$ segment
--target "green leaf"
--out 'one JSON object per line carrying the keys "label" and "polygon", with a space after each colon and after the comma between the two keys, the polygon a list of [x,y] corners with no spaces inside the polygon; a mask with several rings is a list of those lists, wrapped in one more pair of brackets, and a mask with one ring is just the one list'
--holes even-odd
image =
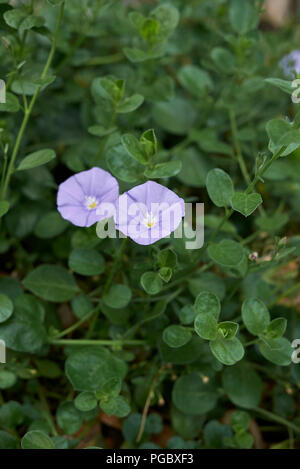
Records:
{"label": "green leaf", "polygon": [[169,282],[172,277],[172,275],[173,273],[171,268],[167,267],[161,267],[158,272],[159,275],[162,280],[166,282]]}
{"label": "green leaf", "polygon": [[209,291],[204,290],[198,294],[195,300],[194,307],[195,313],[198,314],[209,314],[213,315],[216,320],[217,321],[219,317],[221,309],[221,306],[219,298],[213,293]]}
{"label": "green leaf", "polygon": [[[236,411],[234,412],[233,412],[230,419],[230,423],[232,427],[236,433],[240,433],[246,431],[249,427],[251,419],[249,414],[247,412],[243,411]],[[225,370],[224,375],[227,370],[234,370],[234,366],[233,368],[229,368]]]}
{"label": "green leaf", "polygon": [[187,325],[192,324],[195,318],[195,311],[192,305],[184,305],[177,314],[181,323],[184,325]]}
{"label": "green leaf", "polygon": [[123,145],[120,144],[109,149],[106,155],[106,159],[109,169],[113,174],[115,176],[123,181],[131,183],[137,182],[142,175],[143,166],[136,161],[128,154]]}
{"label": "green leaf", "polygon": [[156,136],[154,129],[149,129],[142,134],[140,138],[140,145],[142,149],[149,159],[155,156],[157,152],[157,148],[158,144]]}
{"label": "green leaf", "polygon": [[222,364],[227,365],[232,365],[239,361],[243,358],[244,354],[244,348],[240,341],[235,337],[230,340],[219,338],[215,340],[210,342],[210,348],[213,354]]}
{"label": "green leaf", "polygon": [[132,294],[130,289],[128,286],[121,284],[115,284],[110,287],[110,288],[108,292],[103,296],[103,300],[106,305],[112,308],[118,309],[126,307],[129,303],[131,299]]}
{"label": "green leaf", "polygon": [[194,109],[190,103],[185,100],[181,98],[176,97],[171,100],[167,102],[163,102],[155,103],[152,109],[152,115],[156,123],[165,130],[173,134],[183,135],[188,133],[189,129],[193,126],[196,119],[196,113]]}
{"label": "green leaf", "polygon": [[97,393],[97,397],[100,399],[107,398],[112,398],[116,397],[120,394],[122,387],[122,383],[120,379],[118,378],[111,378],[105,382],[101,388],[100,392]]}
{"label": "green leaf", "polygon": [[43,345],[47,342],[47,336],[45,328],[43,324],[44,316],[44,309],[39,301],[31,295],[19,295],[14,301],[14,312],[12,316],[3,323],[0,324],[0,336],[2,340],[4,340],[8,348],[18,352],[25,352],[34,353],[40,350]]}
{"label": "green leaf", "polygon": [[266,330],[267,336],[268,338],[275,339],[282,337],[286,330],[287,324],[287,320],[284,318],[277,318],[273,320],[272,320],[270,324],[268,325]]}
{"label": "green leaf", "polygon": [[275,339],[279,347],[275,349],[270,348],[265,342],[260,342],[259,347],[260,351],[265,358],[271,362],[279,366],[287,366],[291,363],[291,359],[292,355],[294,349],[291,346],[290,342],[285,338],[281,337],[282,338]]}
{"label": "green leaf", "polygon": [[200,68],[194,65],[186,65],[179,70],[178,77],[179,81],[184,88],[197,97],[202,97],[209,92],[212,88],[212,82],[210,77],[208,73]]}
{"label": "green leaf", "polygon": [[219,138],[215,130],[208,128],[199,130],[197,129],[191,129],[189,133],[190,140],[198,144],[200,149],[207,153],[219,153],[227,155],[233,156],[233,151],[231,146],[219,140]]}
{"label": "green leaf", "polygon": [[179,12],[177,8],[169,3],[164,3],[154,9],[151,13],[151,17],[155,18],[160,23],[160,27],[159,32],[160,36],[159,39],[163,41],[167,39],[177,26],[179,22],[180,17]]}
{"label": "green leaf", "polygon": [[173,388],[172,396],[172,400],[176,407],[185,414],[190,415],[202,415],[214,409],[217,403],[218,398],[218,394],[213,386],[208,383],[204,383],[200,375],[196,373],[192,373],[190,374],[181,376],[176,382]]}
{"label": "green leaf", "polygon": [[6,112],[15,113],[19,111],[20,107],[19,101],[17,97],[13,94],[9,92],[6,92],[6,94],[5,98],[6,102],[4,103],[0,103],[0,112]]}
{"label": "green leaf", "polygon": [[176,154],[176,159],[180,160],[182,164],[181,170],[176,177],[184,184],[188,186],[195,187],[204,187],[207,173],[209,169],[209,164],[200,153],[193,148],[188,148],[190,149],[182,150],[177,156]]}
{"label": "green leaf", "polygon": [[171,363],[179,365],[183,365],[187,364],[192,363],[198,360],[200,356],[203,352],[203,342],[197,335],[193,335],[190,341],[181,347],[175,348],[170,347],[161,339],[159,342],[159,349],[162,361],[166,363]]}
{"label": "green leaf", "polygon": [[209,313],[201,313],[197,315],[195,319],[194,326],[196,333],[202,338],[208,340],[215,340],[217,336],[217,321],[214,316],[213,314]]}
{"label": "green leaf", "polygon": [[216,244],[211,244],[208,248],[208,252],[209,256],[213,261],[222,266],[227,267],[237,267],[242,261],[245,256],[244,250],[242,245],[235,241],[229,239],[225,239]]}
{"label": "green leaf", "polygon": [[173,269],[176,266],[177,262],[177,255],[173,250],[168,248],[169,249],[165,249],[159,252],[158,258],[158,262],[161,267],[168,267]]}
{"label": "green leaf", "polygon": [[[12,372],[7,370],[1,369],[0,370],[0,390],[3,390],[11,388],[15,384],[17,380],[17,376]],[[0,450],[1,448],[1,443],[0,445]]]}
{"label": "green leaf", "polygon": [[164,44],[156,44],[155,46],[150,49],[151,50],[146,51],[136,48],[132,48],[124,47],[123,51],[125,55],[131,62],[136,63],[142,62],[159,58],[163,56],[165,52],[165,48]]}
{"label": "green leaf", "polygon": [[188,342],[189,342],[192,336],[191,331],[190,331],[182,326],[178,325],[172,325],[163,330],[163,339],[164,341],[169,347],[176,348],[180,347],[184,345]]}
{"label": "green leaf", "polygon": [[12,302],[10,298],[7,296],[3,294],[0,294],[0,323],[2,323],[4,322],[12,315],[14,307]]}
{"label": "green leaf", "polygon": [[60,403],[56,413],[56,417],[57,423],[64,433],[65,434],[71,435],[79,431],[82,425],[83,421],[82,416],[78,410],[74,405],[74,403],[70,401],[65,401],[67,402]]}
{"label": "green leaf", "polygon": [[21,442],[22,449],[55,449],[54,443],[52,441],[49,436],[44,433],[44,432],[36,430],[34,430],[26,433],[22,439]]}
{"label": "green leaf", "polygon": [[8,211],[10,206],[9,202],[5,201],[0,201],[0,218],[5,215]]}
{"label": "green leaf", "polygon": [[262,397],[263,385],[262,380],[249,364],[243,362],[225,369],[222,376],[222,384],[225,392],[232,403],[239,407],[248,408],[253,408],[258,406]]}
{"label": "green leaf", "polygon": [[173,161],[164,163],[160,163],[153,166],[151,169],[149,168],[145,170],[144,174],[147,178],[151,179],[166,178],[171,177],[176,175],[181,171],[182,165],[181,161],[179,160],[175,160]]}
{"label": "green leaf", "polygon": [[141,146],[140,142],[134,135],[130,134],[124,134],[121,140],[123,145],[130,156],[140,163],[144,165],[148,164],[148,158],[143,149]]}
{"label": "green leaf", "polygon": [[28,15],[20,24],[18,29],[21,34],[25,31],[29,30],[33,28],[39,28],[44,25],[44,23],[45,21],[43,17],[39,16],[32,15]]}
{"label": "green leaf", "polygon": [[270,315],[268,310],[264,303],[260,299],[256,298],[247,298],[244,302],[242,306],[242,318],[245,325],[249,332],[255,335],[261,334],[265,331],[268,326],[270,322]]}
{"label": "green leaf", "polygon": [[258,193],[246,194],[242,192],[235,192],[232,198],[231,205],[232,203],[232,208],[247,217],[253,213],[256,209],[262,202],[262,199],[260,194]]}
{"label": "green leaf", "polygon": [[153,272],[146,272],[142,275],[141,280],[141,284],[144,290],[150,295],[155,295],[161,291],[162,287],[162,281],[157,273]]}
{"label": "green leaf", "polygon": [[69,259],[69,265],[70,269],[77,273],[85,276],[89,276],[98,275],[104,272],[105,268],[105,262],[103,257],[100,253],[93,249],[85,249],[75,248],[71,253]]}
{"label": "green leaf", "polygon": [[88,128],[88,132],[92,135],[99,137],[103,137],[109,135],[117,130],[117,127],[104,128],[106,127],[99,125],[93,125],[95,126],[91,126]]}
{"label": "green leaf", "polygon": [[232,181],[230,177],[226,172],[219,168],[215,168],[207,173],[206,183],[206,187],[210,198],[215,205],[219,207],[223,207],[230,206],[232,198],[234,194],[234,189]]}
{"label": "green leaf", "polygon": [[90,348],[85,348],[72,352],[67,359],[65,369],[66,375],[70,381],[74,389],[78,391],[99,391],[106,382],[112,379],[117,379],[122,380],[126,374],[127,368],[125,362],[114,357],[110,351],[101,347],[94,347]]}
{"label": "green leaf", "polygon": [[55,379],[59,378],[62,374],[62,371],[57,363],[53,361],[45,359],[36,359],[35,361],[40,376],[50,379]]}
{"label": "green leaf", "polygon": [[100,406],[103,411],[108,415],[113,415],[117,417],[122,418],[126,417],[130,412],[131,409],[126,399],[122,396],[117,396],[107,401],[101,401]]}
{"label": "green leaf", "polygon": [[38,221],[35,227],[34,232],[35,236],[42,239],[50,239],[55,237],[59,235],[64,232],[69,225],[69,223],[61,217],[61,215],[56,211],[52,211],[42,215],[42,216]]}
{"label": "green leaf", "polygon": [[117,113],[129,113],[134,111],[140,107],[144,101],[144,97],[143,96],[138,94],[135,94],[125,99],[120,103],[118,104],[117,109],[116,108]]}
{"label": "green leaf", "polygon": [[21,23],[24,19],[26,16],[26,11],[20,8],[13,8],[15,9],[8,10],[4,13],[3,17],[7,25],[15,29],[18,29]]}
{"label": "green leaf", "polygon": [[10,433],[3,431],[0,430],[0,449],[18,449],[18,443],[19,445],[18,439],[10,435]]}
{"label": "green leaf", "polygon": [[275,86],[288,94],[292,94],[294,90],[293,86],[292,85],[292,81],[289,81],[276,78],[266,78],[265,81],[266,82]]}
{"label": "green leaf", "polygon": [[83,318],[86,314],[93,310],[93,304],[91,300],[87,295],[81,294],[72,299],[71,303],[72,309],[76,317],[79,319]]}
{"label": "green leaf", "polygon": [[236,335],[240,326],[236,323],[231,321],[223,321],[225,322],[220,322],[217,327],[218,331],[222,338],[229,340],[233,339]]}
{"label": "green leaf", "polygon": [[124,96],[125,88],[125,81],[121,79],[113,79],[109,77],[100,77],[94,79],[92,83],[91,92],[96,102],[100,102],[101,104],[101,100],[109,101],[114,108]]}
{"label": "green leaf", "polygon": [[79,289],[72,275],[67,270],[62,267],[53,265],[49,265],[45,264],[38,267],[27,275],[23,281],[24,286],[34,294],[46,300],[56,302],[62,302],[71,300],[79,291]]}
{"label": "green leaf", "polygon": [[234,55],[228,50],[222,47],[214,47],[211,53],[211,57],[213,61],[217,67],[222,73],[226,74],[230,74],[234,73],[236,66],[236,61]]}
{"label": "green leaf", "polygon": [[64,0],[47,0],[49,4],[53,6],[57,6],[61,4]]}
{"label": "green leaf", "polygon": [[223,449],[228,447],[227,444],[228,439],[232,437],[232,432],[229,426],[221,423],[216,420],[212,420],[206,424],[203,431],[204,439],[206,447],[216,449]]}
{"label": "green leaf", "polygon": [[254,3],[250,0],[230,0],[229,16],[231,25],[235,32],[239,33],[240,35],[244,35],[258,26],[259,18],[258,11]]}
{"label": "green leaf", "polygon": [[54,151],[50,149],[45,149],[29,154],[31,155],[28,155],[22,160],[17,168],[17,171],[21,171],[34,168],[45,164],[54,159],[56,155]]}

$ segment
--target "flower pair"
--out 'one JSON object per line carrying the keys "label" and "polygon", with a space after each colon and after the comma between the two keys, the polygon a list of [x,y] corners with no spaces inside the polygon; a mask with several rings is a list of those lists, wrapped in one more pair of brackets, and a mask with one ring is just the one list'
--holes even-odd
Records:
{"label": "flower pair", "polygon": [[[97,167],[76,174],[60,184],[57,197],[57,205],[61,216],[77,226],[88,227],[101,220],[113,216],[118,230],[139,244],[149,245],[167,236],[177,228],[184,214],[184,201],[173,192],[165,187],[153,181],[149,181],[133,188],[119,196],[119,188],[117,180],[109,173]],[[111,210],[106,210],[108,206]]]}

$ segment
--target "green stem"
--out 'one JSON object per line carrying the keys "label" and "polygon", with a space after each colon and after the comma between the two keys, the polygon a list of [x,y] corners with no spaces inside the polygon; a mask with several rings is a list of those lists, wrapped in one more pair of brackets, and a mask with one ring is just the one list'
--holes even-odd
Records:
{"label": "green stem", "polygon": [[37,391],[41,402],[42,410],[43,414],[51,429],[52,435],[57,436],[58,435],[52,415],[46,398],[43,387],[39,386]]}
{"label": "green stem", "polygon": [[121,243],[120,249],[115,258],[103,289],[103,295],[109,290],[115,274],[118,268],[121,261],[123,255],[125,251],[128,239],[129,238],[124,238]]}
{"label": "green stem", "polygon": [[268,307],[271,307],[278,303],[280,300],[284,298],[289,296],[289,295],[295,291],[298,291],[300,288],[300,283],[297,283],[278,296],[273,302],[268,305]]}
{"label": "green stem", "polygon": [[266,410],[256,407],[252,410],[260,414],[267,419],[273,421],[277,422],[293,430],[298,433],[300,433],[300,427],[278,415]]}
{"label": "green stem", "polygon": [[236,117],[235,113],[233,109],[229,109],[229,115],[233,140],[237,158],[241,171],[245,181],[248,185],[251,184],[251,179],[246,166],[242,153],[239,141],[237,128]]}
{"label": "green stem", "polygon": [[91,345],[106,345],[114,347],[117,346],[117,347],[122,346],[130,346],[147,345],[146,341],[142,340],[105,340],[107,339],[101,340],[103,339],[96,340],[80,339],[76,340],[72,339],[54,340],[50,339],[50,343],[54,345],[70,345],[74,346]]}
{"label": "green stem", "polygon": [[[41,89],[41,85],[39,85],[36,90],[27,109],[25,109],[24,117],[19,131],[17,137],[12,153],[8,167],[6,176],[4,184],[2,188],[1,198],[3,201],[6,197],[6,194],[10,180],[11,176],[14,171],[14,165],[19,149],[23,136],[25,130],[30,116],[38,96]],[[46,77],[53,58],[56,47],[59,32],[63,14],[64,8],[64,2],[61,3],[60,9],[55,32],[48,58],[42,73],[41,76],[41,80],[44,80]]]}
{"label": "green stem", "polygon": [[77,329],[77,328],[88,320],[91,316],[99,311],[100,307],[100,305],[98,305],[98,306],[89,312],[85,315],[78,321],[74,324],[73,325],[54,336],[50,338],[51,341],[54,340],[61,338]]}

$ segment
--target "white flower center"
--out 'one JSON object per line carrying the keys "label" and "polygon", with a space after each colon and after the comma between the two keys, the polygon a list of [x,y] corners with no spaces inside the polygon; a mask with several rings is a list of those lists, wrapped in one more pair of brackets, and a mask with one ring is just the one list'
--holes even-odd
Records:
{"label": "white flower center", "polygon": [[96,197],[92,196],[86,196],[85,199],[85,206],[88,210],[92,210],[98,207],[98,201]]}
{"label": "white flower center", "polygon": [[151,228],[155,226],[158,220],[152,213],[153,212],[147,212],[147,213],[143,220],[142,219],[142,224],[144,224],[147,228]]}

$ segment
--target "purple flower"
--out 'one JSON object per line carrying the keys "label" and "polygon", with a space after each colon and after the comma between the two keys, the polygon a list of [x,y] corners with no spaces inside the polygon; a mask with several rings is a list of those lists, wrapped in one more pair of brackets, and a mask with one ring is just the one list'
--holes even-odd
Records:
{"label": "purple flower", "polygon": [[149,181],[141,185],[135,187],[119,197],[115,219],[116,228],[124,234],[134,240],[137,244],[147,245],[151,244],[169,235],[178,227],[185,213],[184,200],[179,197],[173,192],[165,187],[153,181]]}
{"label": "purple flower", "polygon": [[287,55],[282,58],[280,62],[280,66],[284,72],[285,76],[289,78],[294,78],[296,74],[300,74],[300,49],[293,51]]}
{"label": "purple flower", "polygon": [[57,203],[58,209],[62,217],[66,219],[75,225],[83,227],[88,227],[105,217],[97,212],[97,209],[101,203],[106,202],[114,204],[118,198],[119,192],[119,188],[117,180],[106,171],[97,167],[76,174],[60,184],[57,196]]}

